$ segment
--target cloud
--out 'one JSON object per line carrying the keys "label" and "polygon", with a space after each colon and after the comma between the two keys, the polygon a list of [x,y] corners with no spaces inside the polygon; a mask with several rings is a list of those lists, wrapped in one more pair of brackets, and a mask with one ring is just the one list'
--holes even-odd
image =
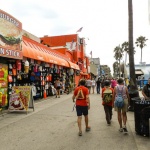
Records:
{"label": "cloud", "polygon": [[[71,34],[75,34],[77,30],[81,27],[83,27],[82,33],[78,33],[80,37],[87,37],[91,40],[86,40],[87,45],[86,50],[87,56],[92,49],[93,53],[93,57],[99,57],[101,61],[101,64],[107,64],[111,67],[113,62],[115,61],[113,51],[115,47],[124,42],[128,40],[128,0],[65,0],[12,0],[14,1],[6,0],[0,0],[1,9],[7,12],[15,17],[22,22],[24,29],[33,34],[40,37],[46,35],[53,35]],[[134,42],[139,35],[145,36],[149,39],[147,42],[147,46],[143,50],[143,60],[150,62],[150,60],[146,57],[149,52],[150,42],[150,29],[148,21],[148,5],[147,1],[137,0],[133,0],[133,10],[134,38]],[[137,64],[140,60],[140,50],[136,48],[135,61]]]}

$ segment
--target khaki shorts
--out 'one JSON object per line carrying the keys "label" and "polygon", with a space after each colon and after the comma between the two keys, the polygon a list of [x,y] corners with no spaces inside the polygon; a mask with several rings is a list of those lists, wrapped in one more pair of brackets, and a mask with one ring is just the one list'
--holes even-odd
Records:
{"label": "khaki shorts", "polygon": [[129,111],[128,110],[128,99],[124,99],[124,104],[123,108],[120,108],[114,107],[115,111],[120,112],[120,111],[125,112]]}

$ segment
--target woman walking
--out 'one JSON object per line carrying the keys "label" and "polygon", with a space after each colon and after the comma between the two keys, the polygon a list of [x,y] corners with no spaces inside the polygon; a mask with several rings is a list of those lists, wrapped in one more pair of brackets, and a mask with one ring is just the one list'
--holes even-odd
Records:
{"label": "woman walking", "polygon": [[[116,105],[117,106],[114,106],[118,116],[118,120],[120,127],[119,131],[121,132],[128,133],[128,131],[126,127],[127,118],[128,104],[130,99],[129,96],[127,87],[124,84],[124,80],[121,78],[120,77],[117,81],[118,83],[117,87],[116,85],[114,89],[113,100],[113,105],[114,105],[114,102],[116,102],[117,98],[117,96],[121,95],[123,99],[123,106],[121,109],[120,107]],[[116,103],[115,104],[118,104]]]}
{"label": "woman walking", "polygon": [[91,81],[92,85],[92,87],[93,95],[94,93],[96,82],[94,78],[93,77]]}

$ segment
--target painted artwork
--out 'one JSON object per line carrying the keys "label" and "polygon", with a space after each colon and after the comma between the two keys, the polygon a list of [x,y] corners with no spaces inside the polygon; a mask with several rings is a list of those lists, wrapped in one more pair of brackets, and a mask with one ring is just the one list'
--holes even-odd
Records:
{"label": "painted artwork", "polygon": [[1,10],[0,11],[0,56],[7,57],[9,57],[13,58],[22,59],[22,51],[22,23],[16,19],[12,16],[5,12]]}
{"label": "painted artwork", "polygon": [[29,86],[15,86],[13,87],[12,88],[12,95],[10,96],[9,103],[9,110],[25,110],[27,111],[29,106],[29,102],[31,98],[31,87]]}

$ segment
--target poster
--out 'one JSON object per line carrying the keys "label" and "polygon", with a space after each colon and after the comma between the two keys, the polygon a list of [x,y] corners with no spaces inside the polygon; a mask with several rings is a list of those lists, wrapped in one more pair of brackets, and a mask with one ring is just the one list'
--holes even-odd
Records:
{"label": "poster", "polygon": [[0,88],[7,88],[8,86],[8,82],[7,78],[8,74],[8,66],[5,64],[0,63]]}
{"label": "poster", "polygon": [[26,111],[28,110],[30,101],[33,101],[31,93],[31,87],[29,86],[16,86],[12,87],[12,93],[10,97],[9,104],[9,110],[26,110]]}
{"label": "poster", "polygon": [[8,102],[7,97],[7,92],[8,82],[7,78],[8,74],[8,66],[5,64],[1,64],[0,62],[0,106],[6,106]]}

